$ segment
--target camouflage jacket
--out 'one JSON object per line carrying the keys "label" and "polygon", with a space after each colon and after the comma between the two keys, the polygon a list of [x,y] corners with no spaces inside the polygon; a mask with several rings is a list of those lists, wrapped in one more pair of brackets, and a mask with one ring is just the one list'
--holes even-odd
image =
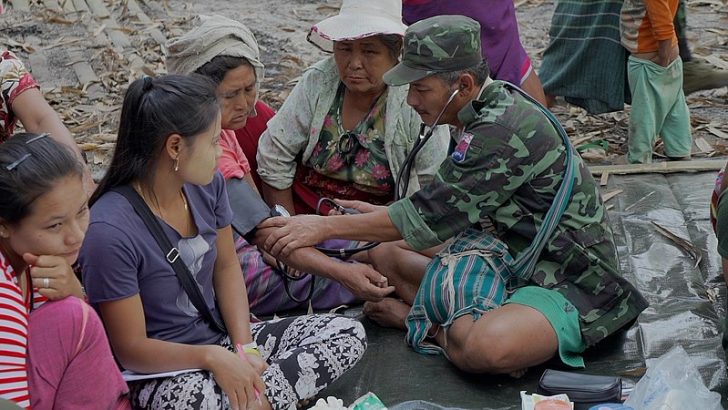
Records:
{"label": "camouflage jacket", "polygon": [[[408,244],[416,249],[424,249],[438,244],[471,226],[492,226],[496,236],[507,244],[514,258],[529,245],[552,202],[565,170],[565,147],[558,133],[541,111],[522,96],[505,88],[503,83],[496,81],[486,87],[480,97],[463,108],[457,115],[465,127],[452,154],[442,164],[434,180],[410,197],[400,200],[389,207],[389,216]],[[586,345],[590,346],[632,321],[647,307],[647,302],[633,286],[619,275],[617,254],[607,216],[597,185],[579,156],[574,155],[578,171],[570,202],[555,231],[544,248],[529,284],[557,290],[579,310],[582,334]]]}

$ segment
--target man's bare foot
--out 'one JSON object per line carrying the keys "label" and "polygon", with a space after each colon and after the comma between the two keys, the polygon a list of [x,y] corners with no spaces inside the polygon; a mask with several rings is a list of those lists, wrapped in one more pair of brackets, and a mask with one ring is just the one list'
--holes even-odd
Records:
{"label": "man's bare foot", "polygon": [[385,298],[379,302],[365,302],[363,309],[364,314],[376,323],[384,327],[388,327],[405,330],[405,320],[410,310],[411,306],[400,300],[392,298]]}
{"label": "man's bare foot", "polygon": [[528,368],[524,368],[524,369],[517,370],[509,373],[509,377],[510,376],[514,378],[520,378],[526,374],[528,370]]}

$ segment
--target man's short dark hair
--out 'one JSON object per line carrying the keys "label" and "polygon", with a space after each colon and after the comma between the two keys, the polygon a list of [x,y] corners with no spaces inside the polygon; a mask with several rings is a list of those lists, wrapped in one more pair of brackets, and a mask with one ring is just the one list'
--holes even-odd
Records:
{"label": "man's short dark hair", "polygon": [[454,85],[459,79],[461,75],[467,73],[472,75],[475,79],[478,85],[483,85],[490,74],[490,70],[486,60],[482,58],[481,62],[474,66],[461,70],[439,73],[433,74],[433,76],[440,79],[449,85]]}

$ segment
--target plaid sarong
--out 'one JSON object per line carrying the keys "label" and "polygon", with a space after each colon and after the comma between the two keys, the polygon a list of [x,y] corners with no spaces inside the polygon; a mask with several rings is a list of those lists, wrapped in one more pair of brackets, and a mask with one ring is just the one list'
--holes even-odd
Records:
{"label": "plaid sarong", "polygon": [[418,353],[431,354],[445,353],[442,348],[424,341],[434,323],[445,329],[456,319],[467,314],[473,315],[474,320],[478,319],[482,314],[499,306],[506,300],[507,283],[511,277],[508,265],[514,262],[505,244],[493,236],[478,230],[471,228],[458,235],[448,247],[436,255],[428,266],[412,307],[406,319],[407,341]]}
{"label": "plaid sarong", "polygon": [[553,16],[549,33],[551,41],[543,56],[543,60],[539,73],[546,95],[564,96],[567,102],[582,107],[592,114],[623,110],[625,103],[630,103],[626,72],[627,52],[620,43],[620,13],[622,4],[622,0],[559,0]]}

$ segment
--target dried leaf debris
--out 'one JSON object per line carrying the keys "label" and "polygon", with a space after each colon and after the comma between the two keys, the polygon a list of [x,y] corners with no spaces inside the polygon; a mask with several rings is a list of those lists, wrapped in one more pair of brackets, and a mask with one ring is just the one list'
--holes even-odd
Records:
{"label": "dried leaf debris", "polygon": [[664,236],[669,239],[686,252],[695,262],[694,267],[698,267],[702,259],[702,253],[692,242],[677,235],[668,229],[661,225],[653,221],[650,222],[655,226],[657,231]]}
{"label": "dried leaf debris", "polygon": [[[84,148],[101,158],[108,153],[109,136],[115,134],[119,107],[125,88],[133,79],[143,75],[158,75],[166,72],[164,61],[164,40],[178,36],[189,28],[194,17],[199,13],[192,4],[177,0],[158,2],[146,0],[61,0],[54,2],[30,0],[29,11],[8,11],[13,18],[0,19],[0,42],[27,61],[32,54],[42,53],[50,73],[61,71],[62,80],[40,78],[45,95]],[[338,12],[339,1],[281,10],[260,10],[258,15],[248,16],[242,13],[238,17],[251,27],[259,41],[268,72],[259,93],[260,98],[275,108],[280,107],[305,68],[322,56],[311,46],[307,55],[291,49],[288,38],[298,36],[305,42],[306,29],[311,23]],[[629,106],[625,111],[591,116],[582,109],[564,103],[551,109],[564,126],[578,151],[589,164],[604,165],[619,161],[626,151],[627,129],[629,122]],[[728,155],[728,89],[724,88],[696,93],[688,97],[695,142],[693,157],[700,158]],[[691,38],[694,55],[718,67],[728,68],[728,30],[718,25],[710,25],[701,29],[699,38]],[[540,53],[547,42],[548,17],[544,17],[545,28],[535,29],[522,25],[522,41],[537,67]],[[702,21],[699,16],[718,13],[728,15],[728,3],[720,0],[690,0],[688,12],[697,21]],[[553,7],[542,0],[514,0],[518,9]],[[125,48],[118,47],[120,35],[130,45]],[[278,13],[273,20],[261,21],[270,13]],[[658,157],[663,154],[661,144],[656,149]]]}

